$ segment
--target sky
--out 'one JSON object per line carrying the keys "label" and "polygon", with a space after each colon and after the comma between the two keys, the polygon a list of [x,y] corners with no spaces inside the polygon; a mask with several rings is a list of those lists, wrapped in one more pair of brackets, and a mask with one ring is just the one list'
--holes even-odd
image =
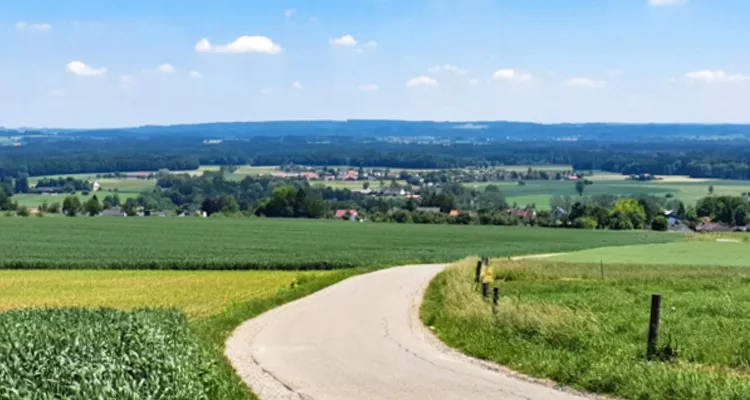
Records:
{"label": "sky", "polygon": [[204,122],[325,119],[392,119],[448,121],[499,120],[545,122],[750,122],[750,1],[739,0],[217,0],[210,2],[193,0],[0,0],[0,127],[92,128]]}

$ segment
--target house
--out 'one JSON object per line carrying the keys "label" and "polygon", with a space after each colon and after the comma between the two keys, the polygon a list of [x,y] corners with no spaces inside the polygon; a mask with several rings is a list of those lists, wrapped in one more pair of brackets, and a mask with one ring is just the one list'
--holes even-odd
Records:
{"label": "house", "polygon": [[439,207],[417,207],[416,210],[417,212],[430,213],[440,213],[441,211]]}
{"label": "house", "polygon": [[514,209],[508,210],[509,215],[513,217],[526,220],[532,220],[537,218],[537,214],[535,209],[531,208],[532,209]]}
{"label": "house", "polygon": [[407,192],[403,189],[399,188],[386,188],[379,193],[383,196],[397,197],[395,196],[405,196]]}
{"label": "house", "polygon": [[92,186],[93,191],[95,192],[100,190],[102,185],[95,181]]}
{"label": "house", "polygon": [[304,172],[300,174],[308,180],[316,180],[320,179],[320,177],[318,173],[314,172]]}
{"label": "house", "polygon": [[449,214],[451,217],[455,217],[459,216],[460,212],[459,210],[451,210]]}
{"label": "house", "polygon": [[568,215],[568,211],[560,207],[556,207],[555,209],[551,211],[550,215],[554,218],[557,219],[561,219]]}
{"label": "house", "polygon": [[109,209],[103,210],[100,214],[100,216],[107,217],[123,217],[128,215],[121,209],[119,208],[111,208]]}
{"label": "house", "polygon": [[357,217],[358,215],[358,211],[353,209],[349,210],[345,209],[340,209],[335,212],[335,217],[339,219],[345,218],[348,214],[353,219]]}
{"label": "house", "polygon": [[725,233],[732,232],[733,229],[729,226],[722,223],[708,222],[701,222],[696,226],[695,231],[702,233]]}

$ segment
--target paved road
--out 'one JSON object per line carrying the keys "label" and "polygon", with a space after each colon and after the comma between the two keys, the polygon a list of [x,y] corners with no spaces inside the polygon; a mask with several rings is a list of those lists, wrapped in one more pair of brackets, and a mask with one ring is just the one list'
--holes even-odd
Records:
{"label": "paved road", "polygon": [[338,400],[402,400],[541,399],[562,400],[585,399],[579,396],[515,378],[497,370],[490,370],[481,363],[447,349],[424,328],[418,318],[418,305],[428,281],[443,269],[443,264],[393,268],[351,278],[308,297],[271,311],[242,325],[227,342],[227,355],[240,374],[262,400],[293,399]]}

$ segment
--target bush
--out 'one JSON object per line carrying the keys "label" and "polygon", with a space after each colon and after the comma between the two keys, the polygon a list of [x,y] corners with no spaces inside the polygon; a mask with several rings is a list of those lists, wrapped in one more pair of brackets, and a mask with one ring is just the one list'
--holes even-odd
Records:
{"label": "bush", "polygon": [[655,231],[667,231],[669,226],[668,220],[663,216],[657,216],[652,222],[651,228]]}
{"label": "bush", "polygon": [[581,217],[576,219],[573,223],[574,228],[581,229],[590,229],[592,230],[597,228],[598,227],[598,223],[596,219],[589,217]]}
{"label": "bush", "polygon": [[19,206],[16,211],[16,214],[19,216],[23,217],[27,217],[31,214],[26,206]]}

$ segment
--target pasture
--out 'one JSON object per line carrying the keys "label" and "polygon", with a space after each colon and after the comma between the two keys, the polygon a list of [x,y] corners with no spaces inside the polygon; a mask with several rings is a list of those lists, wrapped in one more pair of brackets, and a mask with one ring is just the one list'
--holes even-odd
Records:
{"label": "pasture", "polygon": [[[421,312],[422,319],[445,342],[471,355],[496,362],[528,375],[551,379],[563,385],[626,399],[733,399],[750,398],[750,321],[746,310],[750,308],[750,293],[747,289],[748,269],[743,268],[738,256],[747,253],[748,245],[710,242],[680,242],[676,243],[586,251],[544,260],[493,260],[485,278],[501,292],[499,305],[495,308],[481,297],[473,282],[475,261],[469,260],[452,266],[430,284]],[[649,324],[650,298],[654,292],[662,295],[661,333],[655,361],[646,360],[646,341]],[[605,259],[603,280],[600,271],[599,258]]]}
{"label": "pasture", "polygon": [[[750,181],[716,180],[704,180],[681,177],[656,181],[636,181],[626,180],[620,175],[608,175],[599,179],[594,174],[594,184],[586,186],[583,196],[608,195],[628,196],[647,195],[662,197],[670,194],[688,204],[694,204],[700,199],[709,195],[709,187],[714,186],[714,196],[739,196],[743,193],[750,192]],[[578,197],[574,181],[526,181],[525,185],[520,185],[516,182],[507,182],[491,183],[498,185],[510,204],[516,203],[521,207],[534,204],[541,210],[550,208],[550,199],[554,196],[567,196]],[[489,183],[468,183],[469,187],[483,188]]]}
{"label": "pasture", "polygon": [[0,268],[29,269],[87,269],[226,270],[278,269],[285,270],[350,268],[363,265],[376,266],[453,261],[467,256],[480,254],[501,257],[515,255],[570,251],[606,246],[669,242],[679,239],[677,235],[648,232],[619,232],[485,226],[475,226],[354,223],[342,221],[211,218],[74,218],[5,218],[0,221]]}

